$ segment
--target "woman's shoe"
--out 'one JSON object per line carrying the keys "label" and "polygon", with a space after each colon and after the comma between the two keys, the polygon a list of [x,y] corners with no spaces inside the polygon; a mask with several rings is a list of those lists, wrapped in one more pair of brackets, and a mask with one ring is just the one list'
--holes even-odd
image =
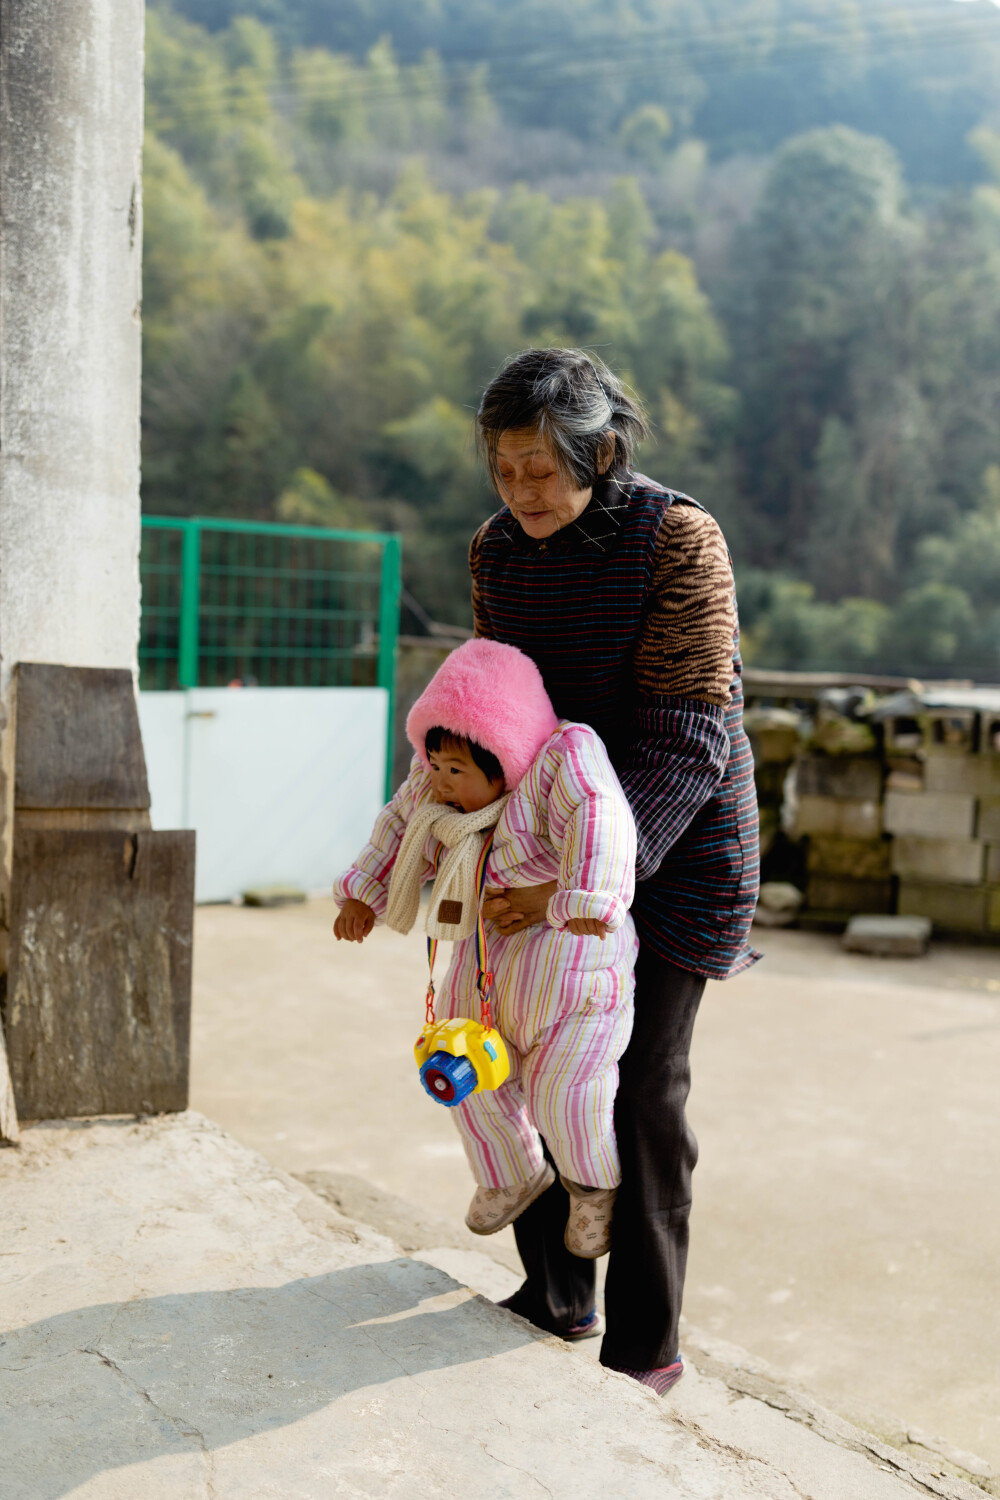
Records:
{"label": "woman's shoe", "polygon": [[[568,1328],[562,1329],[545,1327],[542,1331],[554,1333],[558,1337],[569,1342],[581,1341],[602,1335],[605,1330],[605,1320],[596,1308]],[[514,1293],[509,1297],[498,1301],[496,1305],[511,1311],[531,1322],[532,1318],[522,1311],[518,1305],[520,1291]]]}
{"label": "woman's shoe", "polygon": [[472,1232],[481,1235],[489,1235],[497,1232],[511,1223],[555,1182],[555,1172],[546,1160],[530,1181],[501,1188],[478,1187],[469,1207],[465,1221]]}
{"label": "woman's shoe", "polygon": [[598,1310],[594,1309],[591,1313],[569,1328],[559,1333],[559,1337],[568,1342],[574,1342],[581,1341],[602,1335],[606,1329],[604,1319]]}
{"label": "woman's shoe", "polygon": [[679,1358],[668,1366],[644,1371],[625,1367],[607,1366],[607,1368],[615,1370],[654,1390],[658,1395],[664,1395],[678,1382],[684,1372],[683,1358]]}
{"label": "woman's shoe", "polygon": [[617,1187],[605,1188],[585,1187],[561,1176],[562,1183],[570,1196],[570,1209],[563,1241],[568,1251],[581,1258],[595,1259],[607,1253],[610,1247],[611,1229],[614,1202],[618,1191]]}

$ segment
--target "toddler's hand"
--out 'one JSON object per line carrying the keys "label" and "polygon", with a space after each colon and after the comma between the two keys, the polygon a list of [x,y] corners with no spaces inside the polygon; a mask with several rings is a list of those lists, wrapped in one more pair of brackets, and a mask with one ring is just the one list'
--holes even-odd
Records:
{"label": "toddler's hand", "polygon": [[583,918],[572,918],[567,921],[566,929],[574,935],[583,936],[594,936],[603,940],[607,934],[609,928],[605,922],[597,919]]}
{"label": "toddler's hand", "polygon": [[374,927],[376,915],[372,908],[359,900],[349,899],[340,911],[335,921],[333,930],[336,939],[361,943],[370,933]]}

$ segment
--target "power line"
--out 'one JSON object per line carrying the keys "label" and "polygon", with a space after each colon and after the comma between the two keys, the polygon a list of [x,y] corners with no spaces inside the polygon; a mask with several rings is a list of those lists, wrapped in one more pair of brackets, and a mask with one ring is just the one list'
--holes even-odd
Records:
{"label": "power line", "polygon": [[[545,52],[519,54],[517,70],[509,74],[485,58],[476,61],[489,67],[487,86],[490,95],[520,94],[532,86],[532,74],[563,83],[617,75],[637,79],[655,71],[668,79],[695,70],[702,75],[727,71],[766,72],[785,67],[803,55],[864,56],[877,65],[891,54],[900,55],[933,46],[937,50],[983,41],[1000,41],[1000,16],[988,12],[947,19],[929,16],[917,26],[910,15],[906,29],[889,36],[858,35],[854,27],[824,27],[820,33],[774,42],[772,31],[734,27],[701,38],[679,37],[665,28],[641,37],[620,39],[618,47],[606,44],[596,53],[585,44],[559,56]],[[404,64],[395,76],[380,79],[365,75],[365,64],[347,63],[354,74],[334,86],[264,89],[267,98],[277,106],[330,102],[352,105],[442,96],[442,87],[460,88],[470,82],[468,70],[455,68],[453,57],[435,57],[429,68],[427,63]],[[237,78],[153,88],[150,94],[209,115],[229,113],[247,95],[246,85]],[[888,14],[890,19],[904,18],[898,9]]]}
{"label": "power line", "polygon": [[[573,48],[577,57],[592,51],[602,59],[614,55],[617,48],[639,48],[644,55],[651,43],[679,37],[684,48],[715,47],[720,40],[726,46],[767,44],[772,38],[799,30],[801,25],[784,21],[777,25],[751,20],[746,22],[728,22],[723,26],[685,35],[668,26],[652,27],[634,31],[622,37],[596,36],[578,41]],[[897,25],[912,34],[922,29],[954,31],[958,27],[999,26],[1000,18],[981,8],[999,0],[977,0],[976,14],[950,12],[940,3],[934,4],[934,14],[930,14],[931,4],[925,3],[918,12],[912,3],[900,5],[897,0],[867,0],[867,21],[881,4],[884,14],[875,17],[877,26],[865,28],[865,41],[883,39],[886,25]],[[823,17],[821,21],[812,16],[805,24],[813,34],[811,38],[799,37],[800,45],[822,45],[823,39],[838,34],[854,37],[859,29],[851,17]],[[489,61],[506,57],[523,65],[532,62],[531,52],[526,55],[522,44],[501,47],[491,46],[488,57],[484,58],[482,52],[461,52],[455,49],[442,49],[437,54],[444,61]],[[535,54],[541,63],[565,57],[565,46],[553,40],[550,50]]]}

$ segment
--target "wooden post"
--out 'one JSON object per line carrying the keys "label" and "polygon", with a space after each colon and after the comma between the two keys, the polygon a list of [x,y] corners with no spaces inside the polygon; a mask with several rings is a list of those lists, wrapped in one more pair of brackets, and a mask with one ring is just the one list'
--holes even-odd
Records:
{"label": "wooden post", "polygon": [[151,830],[148,786],[131,672],[24,663],[18,668],[13,857],[7,986],[1,1005],[13,1093],[21,1118],[182,1110],[187,1106],[194,878],[194,833]]}

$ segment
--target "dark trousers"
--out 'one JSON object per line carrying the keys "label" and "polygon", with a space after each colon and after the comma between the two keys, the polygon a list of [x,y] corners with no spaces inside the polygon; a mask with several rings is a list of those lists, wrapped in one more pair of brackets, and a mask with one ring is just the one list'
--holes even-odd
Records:
{"label": "dark trousers", "polygon": [[[697,1143],[686,1121],[685,1106],[690,1086],[690,1049],[694,1023],[706,981],[642,949],[636,964],[635,1027],[622,1061],[614,1116],[624,1179],[615,1205],[612,1244],[605,1291],[607,1328],[600,1362],[612,1366],[651,1370],[672,1363],[678,1353],[678,1329],[687,1256],[692,1173],[697,1159]],[[595,1264],[569,1254],[562,1241],[568,1214],[568,1196],[558,1180],[515,1221],[515,1236],[527,1279],[507,1304],[541,1328],[558,1334],[591,1312],[595,1297]]]}

